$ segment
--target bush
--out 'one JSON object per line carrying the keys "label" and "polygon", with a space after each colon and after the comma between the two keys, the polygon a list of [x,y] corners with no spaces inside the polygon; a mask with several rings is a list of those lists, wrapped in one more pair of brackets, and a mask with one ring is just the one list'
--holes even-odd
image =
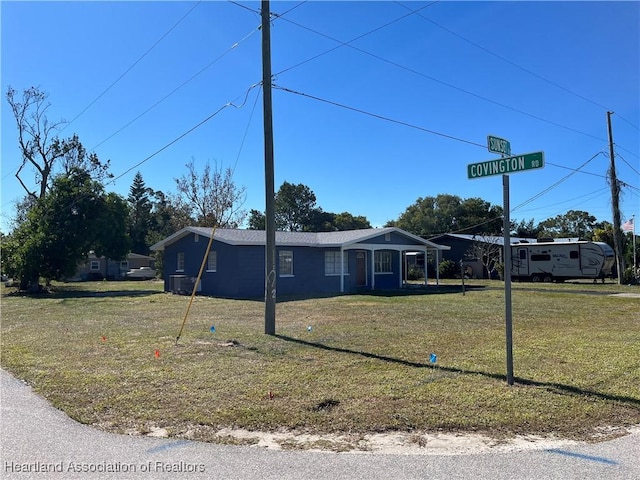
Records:
{"label": "bush", "polygon": [[450,260],[442,260],[439,265],[439,274],[440,278],[455,278],[456,273],[458,273],[458,268],[456,263]]}
{"label": "bush", "polygon": [[424,272],[422,268],[416,265],[412,265],[409,269],[407,273],[407,279],[410,280],[419,280],[424,278]]}
{"label": "bush", "polygon": [[622,281],[623,284],[634,284],[632,285],[638,284],[639,280],[638,275],[640,272],[636,272],[635,271],[636,275],[634,275],[634,271],[632,266],[625,269],[623,274]]}

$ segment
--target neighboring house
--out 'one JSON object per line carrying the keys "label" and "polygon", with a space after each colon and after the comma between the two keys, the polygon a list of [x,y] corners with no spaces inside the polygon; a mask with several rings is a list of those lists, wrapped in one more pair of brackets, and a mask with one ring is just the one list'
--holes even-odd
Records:
{"label": "neighboring house", "polygon": [[74,277],[69,280],[74,281],[110,279],[120,279],[124,278],[127,271],[144,266],[155,268],[155,260],[153,257],[134,253],[129,253],[124,261],[119,261],[108,259],[104,257],[97,257],[92,250],[85,261],[80,264]]}
{"label": "neighboring house", "polygon": [[[412,252],[438,252],[448,249],[395,227],[316,233],[306,232],[276,232],[276,287],[279,295],[314,295],[380,289],[401,289],[405,283],[405,254]],[[231,298],[264,298],[265,286],[265,230],[221,229],[215,230],[212,244],[197,291],[207,295]],[[212,228],[186,227],[151,247],[152,251],[164,251],[164,272],[165,290],[180,293],[192,293],[212,232]]]}
{"label": "neighboring house", "polygon": [[[443,245],[449,246],[450,250],[443,252],[443,259],[452,261],[459,265],[461,260],[463,260],[466,275],[472,278],[489,278],[481,259],[475,257],[472,252],[474,244],[479,242],[485,244],[485,247],[494,245],[499,248],[499,262],[503,264],[503,253],[504,237],[500,236],[473,235],[467,234],[443,234],[430,239],[430,241]],[[525,241],[532,243],[538,242],[535,238],[510,237],[511,243],[517,243]]]}

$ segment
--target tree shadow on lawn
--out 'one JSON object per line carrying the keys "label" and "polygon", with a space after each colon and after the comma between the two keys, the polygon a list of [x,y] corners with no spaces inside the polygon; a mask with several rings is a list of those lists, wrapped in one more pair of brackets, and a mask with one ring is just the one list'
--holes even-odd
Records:
{"label": "tree shadow on lawn", "polygon": [[68,285],[60,287],[55,287],[36,293],[30,293],[17,290],[13,292],[4,293],[2,297],[26,297],[34,299],[61,299],[84,298],[117,297],[138,297],[163,294],[163,291],[153,290],[128,290],[124,289],[118,290],[96,291],[89,291],[84,288]]}
{"label": "tree shadow on lawn", "polygon": [[[356,355],[364,357],[407,366],[415,368],[430,368],[442,372],[470,375],[478,375],[506,382],[507,380],[506,375],[448,367],[439,366],[434,364],[415,362],[371,353],[330,346],[316,342],[312,342],[283,335],[276,334],[275,337],[282,340],[324,350]],[[620,402],[630,406],[640,408],[640,398],[608,394],[564,384],[552,382],[543,382],[519,377],[515,377],[514,381],[518,384],[545,388],[550,391],[560,394],[593,397],[602,400]]]}

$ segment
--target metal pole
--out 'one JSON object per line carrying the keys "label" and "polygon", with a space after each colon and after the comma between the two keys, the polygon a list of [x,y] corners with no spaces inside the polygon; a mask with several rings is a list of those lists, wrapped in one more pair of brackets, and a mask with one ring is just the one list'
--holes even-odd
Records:
{"label": "metal pole", "polygon": [[276,274],[275,207],[274,166],[274,149],[273,145],[271,67],[270,40],[270,21],[269,0],[262,0],[261,16],[262,24],[263,97],[264,125],[265,171],[265,193],[266,201],[265,220],[266,236],[265,259],[265,334],[275,335]]}
{"label": "metal pole", "polygon": [[503,175],[503,220],[504,242],[503,248],[504,262],[505,301],[506,346],[507,382],[510,386],[514,384],[513,361],[512,328],[512,314],[511,291],[511,264],[512,259],[510,241],[510,212],[509,189],[509,175]]}

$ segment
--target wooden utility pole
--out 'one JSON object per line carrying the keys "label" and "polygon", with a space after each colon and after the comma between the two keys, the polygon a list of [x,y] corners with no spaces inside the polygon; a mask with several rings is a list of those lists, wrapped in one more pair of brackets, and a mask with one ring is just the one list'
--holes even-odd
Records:
{"label": "wooden utility pole", "polygon": [[269,0],[262,0],[261,5],[262,52],[263,78],[264,143],[265,153],[265,194],[266,202],[265,217],[266,236],[265,259],[265,334],[275,335],[276,274],[275,207],[274,166],[274,148],[273,144],[271,66],[270,35],[270,21]]}
{"label": "wooden utility pole", "polygon": [[621,215],[619,206],[620,186],[616,175],[614,146],[612,132],[611,116],[613,112],[607,112],[608,133],[609,139],[610,162],[609,177],[611,188],[611,199],[612,205],[614,249],[616,257],[616,263],[618,279],[618,284],[622,284],[625,265],[623,256],[622,247]]}

